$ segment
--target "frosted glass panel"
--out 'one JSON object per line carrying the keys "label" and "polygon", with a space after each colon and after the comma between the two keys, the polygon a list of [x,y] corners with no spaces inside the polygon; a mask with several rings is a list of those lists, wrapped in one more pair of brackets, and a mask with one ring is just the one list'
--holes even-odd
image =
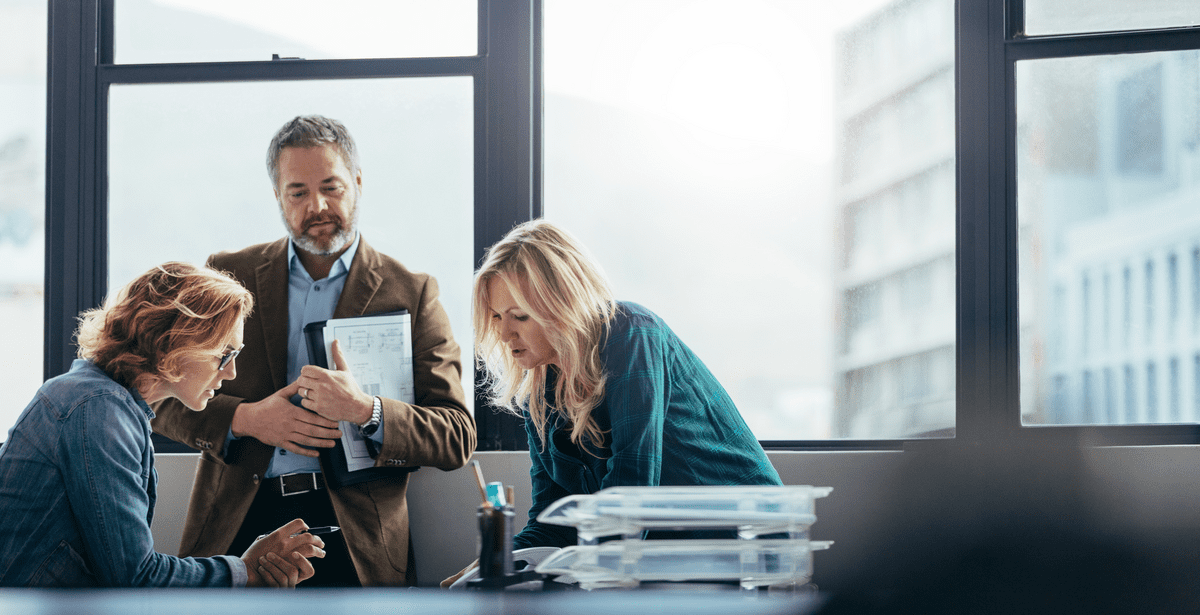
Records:
{"label": "frosted glass panel", "polygon": [[267,61],[275,54],[284,58],[323,59],[466,56],[477,54],[477,0],[340,0],[335,3],[319,0],[114,0],[114,56],[117,63],[161,63]]}
{"label": "frosted glass panel", "polygon": [[902,438],[953,434],[955,397],[954,4],[952,0],[846,2],[638,0],[597,3],[546,0],[544,7],[545,99],[545,215],[588,244],[613,281],[618,297],[643,304],[661,315],[725,385],[754,432],[762,440]]}
{"label": "frosted glass panel", "polygon": [[1018,118],[1018,212],[1020,243],[1022,413],[1025,424],[1092,424],[1191,423],[1200,420],[1200,107],[1200,51],[1028,61],[1017,64]]}
{"label": "frosted glass panel", "polygon": [[1200,4],[1193,0],[1025,0],[1026,33],[1032,35],[1043,35],[1149,29],[1200,25]]}
{"label": "frosted glass panel", "polygon": [[46,28],[47,2],[43,0],[7,0],[0,4],[0,23],[5,24],[6,32],[0,39],[0,182],[4,187],[0,197],[0,262],[6,264],[0,270],[0,322],[11,323],[4,331],[4,344],[7,350],[0,359],[0,386],[5,392],[5,403],[0,405],[0,441],[7,439],[8,431],[41,384],[43,377],[43,352],[45,229],[45,192]]}

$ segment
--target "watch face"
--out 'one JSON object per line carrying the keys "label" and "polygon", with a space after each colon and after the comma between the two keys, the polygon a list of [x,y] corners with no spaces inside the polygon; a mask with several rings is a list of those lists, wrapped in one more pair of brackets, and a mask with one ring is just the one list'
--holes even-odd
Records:
{"label": "watch face", "polygon": [[360,427],[360,432],[364,437],[368,437],[374,434],[378,430],[379,424],[376,422],[370,422],[364,426]]}

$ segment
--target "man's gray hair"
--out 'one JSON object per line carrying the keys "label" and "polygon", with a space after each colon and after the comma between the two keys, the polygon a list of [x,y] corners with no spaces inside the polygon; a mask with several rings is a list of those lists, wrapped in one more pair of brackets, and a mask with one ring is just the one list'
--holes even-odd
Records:
{"label": "man's gray hair", "polygon": [[267,167],[273,188],[279,189],[279,172],[278,163],[283,149],[287,147],[314,147],[332,144],[338,148],[346,165],[350,171],[352,180],[359,172],[359,156],[355,142],[344,125],[336,120],[317,115],[307,115],[294,117],[278,131],[270,143],[267,155]]}

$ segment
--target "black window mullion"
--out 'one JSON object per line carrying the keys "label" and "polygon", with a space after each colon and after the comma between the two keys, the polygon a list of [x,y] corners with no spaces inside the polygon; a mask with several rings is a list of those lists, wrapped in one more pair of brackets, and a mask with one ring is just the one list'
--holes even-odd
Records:
{"label": "black window mullion", "polygon": [[1084,444],[1091,446],[1125,446],[1178,445],[1195,444],[1200,441],[1200,425],[1192,424],[1134,424],[1130,425],[1060,426],[1032,426],[1022,429],[1023,437],[1035,441],[1043,441],[1073,445]]}
{"label": "black window mullion", "polygon": [[95,70],[103,41],[97,39],[99,12],[98,1],[78,2],[49,2],[48,14],[47,116],[46,201],[46,218],[44,377],[49,378],[67,371],[74,356],[73,334],[80,311],[98,305],[105,291],[107,266],[105,237],[106,227],[99,191],[101,186],[95,160],[104,146],[97,142],[97,128],[103,95]]}
{"label": "black window mullion", "polygon": [[278,81],[316,79],[344,79],[480,75],[483,69],[482,58],[470,57],[365,59],[359,60],[288,60],[224,63],[140,64],[103,65],[98,68],[100,77],[105,83],[116,84],[183,83],[254,81]]}
{"label": "black window mullion", "polygon": [[115,0],[100,0],[97,28],[99,37],[97,47],[97,64],[102,65],[114,63],[115,45]]}
{"label": "black window mullion", "polygon": [[[534,106],[532,102],[532,65],[533,57],[532,30],[533,0],[498,0],[490,3],[488,17],[488,54],[485,59],[486,71],[482,86],[486,93],[487,118],[486,123],[488,155],[486,184],[487,190],[485,207],[477,213],[477,229],[483,232],[476,237],[476,261],[480,262],[486,249],[516,224],[541,215],[541,204],[533,201],[533,152],[532,130]],[[481,217],[483,224],[481,229],[478,225]]]}
{"label": "black window mullion", "polygon": [[[495,0],[486,4],[486,69],[482,84],[487,114],[482,126],[477,124],[477,133],[485,131],[483,142],[477,139],[477,147],[484,147],[483,181],[476,184],[475,245],[476,264],[480,264],[487,249],[516,224],[538,217],[542,214],[540,191],[540,161],[541,83],[535,72],[540,73],[540,49],[535,32],[540,31],[540,0]],[[478,372],[475,390],[475,412],[480,450],[520,450],[528,447],[522,423],[511,414],[497,412],[487,401]],[[485,9],[481,2],[481,16]]]}
{"label": "black window mullion", "polygon": [[1006,54],[1009,61],[1102,55],[1190,50],[1200,48],[1200,28],[1174,28],[1170,29],[1103,33],[1093,33],[1017,38],[1007,42]]}
{"label": "black window mullion", "polygon": [[1009,82],[1004,56],[1004,26],[1007,11],[1003,0],[958,1],[956,11],[956,105],[957,125],[956,168],[957,190],[957,309],[956,438],[966,442],[986,441],[1016,432],[1019,422],[1019,366],[1016,281],[1015,210],[1008,212],[1007,141],[1014,131],[1008,120]]}
{"label": "black window mullion", "polygon": [[535,218],[543,215],[543,198],[542,194],[543,184],[543,119],[542,112],[544,99],[543,76],[543,33],[542,4],[541,0],[536,0],[532,3],[531,28],[531,89],[530,93],[531,171],[531,191],[530,196],[531,210]]}
{"label": "black window mullion", "polygon": [[1025,0],[1009,0],[1006,6],[1007,14],[1006,12],[1004,28],[1006,40],[1012,40],[1024,36],[1025,28]]}

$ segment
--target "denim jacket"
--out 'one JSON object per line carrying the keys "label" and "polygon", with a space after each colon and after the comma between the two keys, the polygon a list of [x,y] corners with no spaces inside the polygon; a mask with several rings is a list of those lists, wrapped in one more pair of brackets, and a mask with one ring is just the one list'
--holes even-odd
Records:
{"label": "denim jacket", "polygon": [[0,450],[0,572],[0,587],[225,587],[246,585],[247,571],[238,557],[179,558],[155,552],[151,530],[157,482],[149,421],[155,414],[135,390],[122,386],[89,361],[75,359],[69,372],[45,382],[18,419]]}

